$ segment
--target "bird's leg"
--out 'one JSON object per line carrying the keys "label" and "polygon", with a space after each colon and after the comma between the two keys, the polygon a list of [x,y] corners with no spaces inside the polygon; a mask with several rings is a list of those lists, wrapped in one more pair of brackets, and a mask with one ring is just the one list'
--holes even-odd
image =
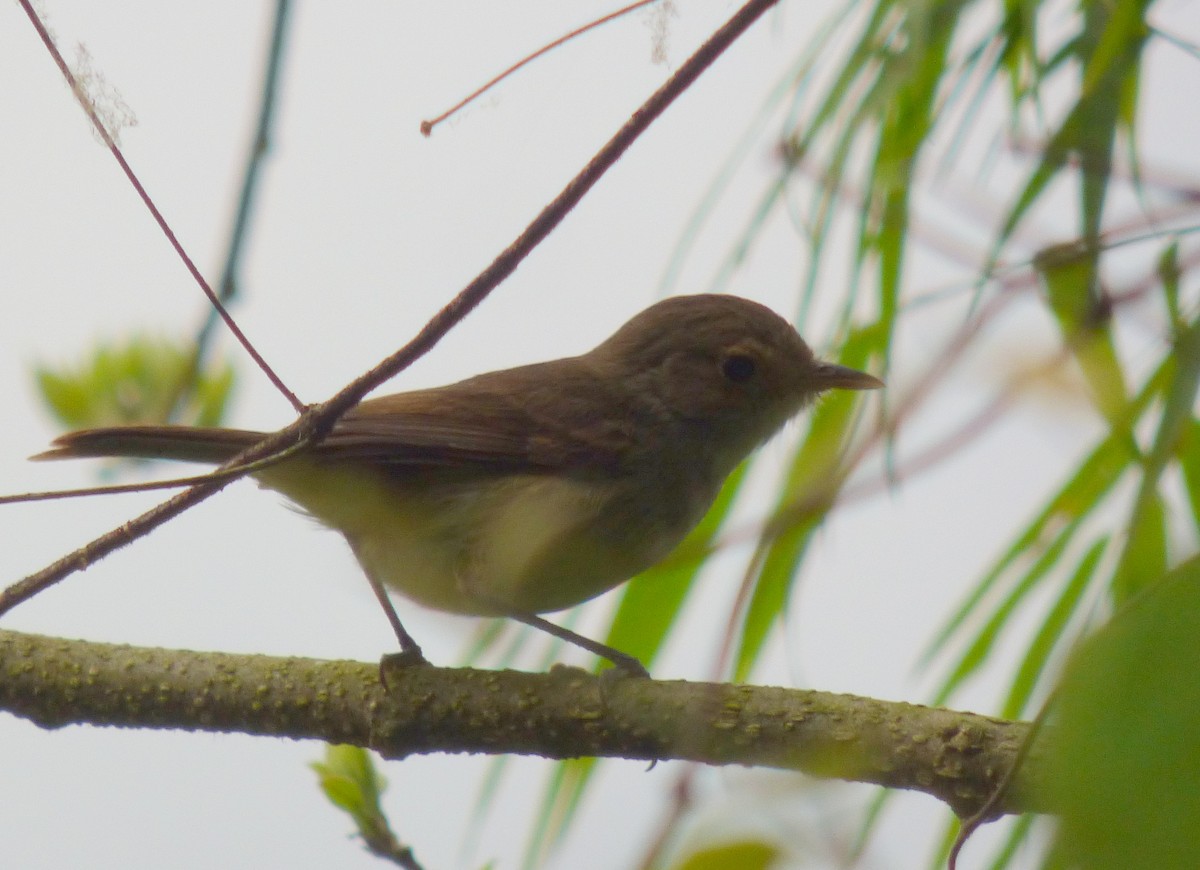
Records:
{"label": "bird's leg", "polygon": [[381,667],[381,677],[385,663],[406,666],[428,664],[419,646],[402,624],[386,590],[376,578],[367,571],[367,579],[393,630],[401,648],[400,653],[385,655]]}
{"label": "bird's leg", "polygon": [[506,610],[504,615],[579,647],[609,661],[618,668],[632,676],[650,678],[650,674],[638,659],[612,647],[593,640],[548,621],[536,615]]}
{"label": "bird's leg", "polygon": [[565,642],[572,644],[608,661],[628,675],[650,679],[650,674],[637,658],[614,648],[588,638],[533,614],[514,609],[505,603],[480,592],[470,581],[470,575],[464,572],[458,575],[457,582],[463,593],[473,599],[485,609],[547,633]]}

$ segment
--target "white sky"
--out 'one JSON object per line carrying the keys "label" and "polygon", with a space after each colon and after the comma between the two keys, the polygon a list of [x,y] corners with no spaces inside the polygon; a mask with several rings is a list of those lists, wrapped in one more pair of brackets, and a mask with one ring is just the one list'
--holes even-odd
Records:
{"label": "white sky", "polygon": [[[293,18],[280,110],[234,315],[259,349],[304,401],[318,401],[395,349],[502,249],[671,70],[650,62],[651,30],[640,16],[599,30],[541,60],[426,141],[416,128],[522,54],[612,7],[612,3],[302,3]],[[0,5],[0,390],[10,410],[0,436],[0,474],[5,492],[90,485],[94,465],[26,463],[56,432],[31,387],[34,363],[78,361],[92,341],[143,332],[190,335],[204,301],[85,122],[16,3]],[[307,767],[321,746],[241,737],[68,728],[52,733],[0,715],[0,867],[382,867],[346,836],[349,823],[323,800]],[[921,702],[932,682],[915,671],[916,654],[948,610],[1097,432],[1086,411],[1032,398],[978,445],[894,494],[850,507],[820,534],[785,635],[776,637],[760,680]],[[829,3],[792,3],[748,34],[617,166],[541,248],[470,319],[389,388],[434,385],[482,371],[584,351],[655,299],[668,257],[707,184]],[[281,506],[279,498],[244,483],[6,617],[7,628],[130,644],[374,660],[394,641],[343,542]],[[43,4],[65,51],[81,41],[140,121],[122,134],[126,155],[196,261],[215,281],[256,102],[270,3],[63,2]],[[429,869],[455,866],[485,760],[435,756],[386,765],[390,817]],[[641,853],[678,766],[608,763],[555,867],[628,867]],[[9,583],[156,502],[152,495],[4,508],[0,582]],[[1054,334],[1031,306],[1018,306],[912,424],[914,447],[966,417],[999,386],[993,372],[1009,354],[1051,349]],[[468,866],[516,867],[548,762],[517,760]],[[706,677],[740,565],[733,553],[707,576],[704,599],[654,675]],[[727,827],[747,821],[791,834],[805,817],[785,814],[799,778],[737,771],[709,775],[706,787],[738,796],[708,813]],[[741,183],[698,246],[674,292],[703,291],[773,167],[765,147],[750,157]],[[803,244],[780,222],[730,289],[792,313]],[[919,867],[945,816],[932,799],[901,798],[867,867]],[[1182,98],[1147,105],[1144,151],[1171,169],[1196,170],[1197,112]],[[952,312],[918,317],[907,328],[890,388],[898,397],[957,320]],[[233,424],[269,429],[289,420],[288,405],[242,360]],[[454,663],[475,623],[402,607],[403,618],[436,663]],[[670,23],[670,69],[734,11],[736,3],[693,0]],[[850,836],[863,790],[831,790],[809,822],[818,836]],[[996,206],[1009,194],[1003,169],[984,192],[970,166],[944,180],[938,207],[968,194]],[[1194,73],[1194,60],[1156,47],[1150,71],[1164,81]],[[964,274],[929,256],[911,290],[932,289]],[[1196,38],[1198,13],[1179,2],[1163,4],[1177,32]],[[999,691],[982,683],[956,703],[987,710]]]}

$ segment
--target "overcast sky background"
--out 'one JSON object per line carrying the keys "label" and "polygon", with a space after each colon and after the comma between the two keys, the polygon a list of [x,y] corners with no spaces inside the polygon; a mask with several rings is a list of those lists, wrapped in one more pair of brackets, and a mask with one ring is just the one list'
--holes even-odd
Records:
{"label": "overcast sky background", "polygon": [[[734,3],[693,0],[670,21],[667,67],[651,62],[652,32],[644,15],[606,26],[541,60],[426,140],[417,127],[522,55],[612,7],[612,3],[301,3],[293,17],[277,123],[234,314],[252,341],[303,401],[320,401],[403,343],[506,245],[664,78],[737,7]],[[57,432],[33,390],[32,366],[81,360],[93,342],[141,333],[190,336],[204,312],[204,301],[87,124],[17,4],[0,5],[0,391],[9,409],[0,436],[0,478],[6,493],[94,484],[95,465],[27,463]],[[230,736],[67,728],[53,733],[0,715],[0,866],[18,868],[382,867],[348,838],[349,822],[324,801],[307,766],[321,746]],[[845,507],[818,537],[785,632],[778,633],[756,680],[922,702],[934,680],[915,669],[918,651],[1009,536],[1099,432],[1084,405],[1034,393],[979,443],[893,494]],[[387,389],[436,385],[487,370],[582,352],[658,297],[666,262],[704,190],[830,3],[791,2],[754,28],[644,137],[549,239],[474,315]],[[244,482],[9,615],[5,628],[129,644],[374,661],[395,642],[343,541]],[[81,42],[139,120],[121,135],[127,157],[197,263],[215,282],[255,112],[271,3],[45,2],[45,11],[67,55]],[[485,759],[433,756],[384,765],[389,815],[429,868],[517,865],[549,762],[516,759],[473,854],[458,862]],[[836,866],[821,851],[852,836],[867,789],[825,786],[817,811],[798,806],[803,780],[774,772],[718,771],[705,776],[702,814],[691,823],[715,835],[744,826],[813,839],[814,866]],[[553,867],[629,867],[642,852],[678,766],[608,762]],[[10,583],[158,501],[157,495],[137,495],[3,508],[0,581]],[[976,410],[1000,385],[1004,359],[1052,353],[1056,336],[1034,306],[1017,304],[911,424],[913,450]],[[718,559],[655,677],[706,678],[745,553],[733,549]],[[674,292],[703,292],[775,166],[765,140],[691,255]],[[799,270],[809,251],[781,219],[729,289],[794,314]],[[924,796],[900,797],[864,867],[921,867],[945,811]],[[1185,94],[1147,101],[1143,123],[1145,156],[1180,172],[1196,171],[1197,115]],[[930,210],[1004,204],[1021,161],[1005,154],[985,182],[968,161],[940,179]],[[907,324],[889,388],[898,398],[963,312],[935,308]],[[226,341],[241,374],[230,423],[264,429],[288,423],[290,408]],[[477,623],[399,605],[433,662],[457,662]],[[970,273],[933,255],[914,256],[909,292],[937,289]],[[1147,85],[1191,74],[1196,60],[1156,44]],[[1175,33],[1196,38],[1200,31],[1194,4],[1162,3]],[[1000,689],[981,681],[955,705],[990,710]],[[763,516],[767,502],[742,507],[747,523]],[[982,240],[986,225],[955,227]],[[1005,636],[1003,649],[1020,650],[1022,638]],[[1067,226],[1036,243],[1071,236]]]}

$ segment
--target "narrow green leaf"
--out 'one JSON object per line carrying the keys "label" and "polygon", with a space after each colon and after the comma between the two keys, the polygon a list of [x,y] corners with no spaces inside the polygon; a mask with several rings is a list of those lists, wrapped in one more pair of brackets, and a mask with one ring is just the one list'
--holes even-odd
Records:
{"label": "narrow green leaf", "polygon": [[1125,134],[1123,138],[1127,151],[1126,159],[1130,174],[1131,187],[1142,205],[1149,210],[1145,187],[1143,183],[1142,160],[1140,154],[1140,142],[1135,130],[1138,113],[1138,99],[1140,92],[1141,69],[1139,64],[1130,68],[1119,84],[1120,92],[1118,126]]}
{"label": "narrow green leaf", "polygon": [[466,650],[459,658],[462,663],[469,666],[476,666],[484,654],[498,644],[508,628],[509,621],[500,618],[480,620],[473,629],[471,639]]}
{"label": "narrow green leaf", "polygon": [[1000,715],[1006,718],[1015,719],[1025,715],[1027,705],[1054,650],[1062,647],[1065,627],[1077,611],[1079,603],[1094,577],[1096,568],[1110,540],[1105,536],[1089,548],[1033,638],[1018,669]]}
{"label": "narrow green leaf", "polygon": [[[984,626],[971,642],[936,695],[934,703],[944,703],[954,690],[982,666],[998,635],[1017,605],[1043,578],[1051,565],[1062,553],[1079,523],[1101,503],[1102,497],[1137,458],[1131,437],[1124,433],[1132,415],[1139,412],[1174,372],[1174,366],[1167,360],[1151,377],[1135,399],[1117,419],[1117,428],[1083,464],[1070,481],[1052,500],[1050,504],[975,588],[936,639],[922,662],[927,665],[965,625],[968,617],[976,616],[986,597],[1003,578],[1019,556],[1036,546],[1053,522],[1065,524],[1030,572],[1026,574],[987,619]],[[1129,553],[1129,570],[1154,554],[1159,554],[1146,563],[1152,569],[1165,567],[1165,520],[1155,492],[1145,511],[1145,523],[1139,527],[1138,551]],[[1035,668],[1037,653],[1026,662],[1029,668]],[[1014,687],[1015,697],[1032,687]]]}
{"label": "narrow green leaf", "polygon": [[[1151,3],[1133,0],[1117,4],[1096,4],[1084,12],[1088,20],[1084,30],[1092,35],[1088,43],[1093,49],[1079,52],[1088,55],[1081,87],[1082,94],[1090,95],[1103,90],[1111,81],[1124,79],[1135,64],[1139,53],[1151,31],[1144,17]],[[1089,8],[1094,4],[1083,5]]]}
{"label": "narrow green leaf", "polygon": [[974,587],[927,648],[919,662],[922,667],[928,666],[932,659],[943,652],[950,641],[976,612],[1013,565],[1046,536],[1052,525],[1064,523],[1073,526],[1093,511],[1138,456],[1128,435],[1116,436],[1110,435],[1102,441],[1082,463],[1031,523],[1027,525],[992,567]]}
{"label": "narrow green leaf", "polygon": [[776,537],[758,571],[751,601],[742,625],[742,639],[738,651],[733,678],[735,682],[745,682],[764,645],[769,631],[785,608],[792,581],[808,544],[812,532],[818,525],[825,510],[822,506],[819,510],[820,516],[810,516],[795,522]]}
{"label": "narrow green leaf", "polygon": [[1184,480],[1188,499],[1197,533],[1200,533],[1200,421],[1192,420],[1188,426],[1185,435],[1180,439],[1176,455],[1180,465]]}
{"label": "narrow green leaf", "polygon": [[703,566],[718,532],[727,518],[745,478],[750,461],[741,464],[725,482],[716,500],[700,523],[663,562],[637,576],[625,586],[620,603],[605,641],[608,645],[635,656],[648,666],[656,659],[669,632],[679,615],[686,597]]}
{"label": "narrow green leaf", "polygon": [[1038,56],[1038,39],[1037,16],[1040,5],[1036,0],[1006,0],[1004,17],[999,29],[1002,44],[1000,64],[1008,71],[1010,85],[1010,101],[1014,117],[1026,98],[1035,97],[1041,80],[1042,66]]}
{"label": "narrow green leaf", "polygon": [[1129,599],[1163,574],[1168,564],[1166,513],[1161,495],[1155,490],[1150,490],[1144,499],[1139,499],[1121,558],[1114,573],[1112,584],[1114,600],[1118,603]]}
{"label": "narrow green leaf", "polygon": [[1146,36],[1144,23],[1139,24],[1147,7],[1144,3],[1080,3],[1083,25],[1077,37],[1064,43],[1045,65],[1047,72],[1070,60],[1083,65],[1086,84],[1061,125],[1052,135],[1040,161],[1011,209],[993,244],[992,263],[1032,206],[1075,156],[1081,164],[1081,233],[1094,257],[1099,253],[1099,224],[1111,171],[1113,141],[1122,118],[1126,117],[1131,96],[1123,85],[1135,71]]}
{"label": "narrow green leaf", "polygon": [[1151,449],[1143,461],[1142,478],[1131,516],[1127,543],[1113,580],[1114,595],[1119,602],[1135,593],[1149,580],[1160,574],[1167,564],[1167,538],[1165,510],[1158,489],[1161,476],[1194,419],[1193,410],[1200,385],[1200,316],[1192,324],[1178,333],[1168,363],[1174,363],[1171,381],[1166,393],[1162,415]]}
{"label": "narrow green leaf", "polygon": [[1157,272],[1170,323],[1177,329],[1181,323],[1182,319],[1179,300],[1179,284],[1182,273],[1179,257],[1179,242],[1176,238],[1163,250],[1158,259]]}
{"label": "narrow green leaf", "polygon": [[[815,65],[828,41],[836,30],[858,4],[858,0],[852,0],[841,5],[822,26],[795,63],[781,75],[764,100],[761,108],[712,179],[680,235],[669,258],[659,285],[660,292],[665,295],[676,285],[687,256],[699,238],[704,223],[715,210],[717,203],[732,181],[738,169],[757,149],[759,136],[772,116],[789,93],[794,93],[793,104],[797,105],[809,82]],[[779,189],[774,194],[763,199],[773,201],[783,190]],[[759,212],[764,208],[760,202]]]}
{"label": "narrow green leaf", "polygon": [[1074,131],[1065,124],[1051,138],[1043,152],[1041,158],[1005,219],[1004,223],[993,241],[991,254],[984,273],[991,272],[999,258],[1002,249],[1033,205],[1038,200],[1061,170],[1066,166],[1069,153],[1072,148]]}
{"label": "narrow green leaf", "polygon": [[1033,590],[1037,588],[1057,564],[1079,527],[1078,520],[1066,526],[1047,547],[990,616],[956,664],[934,697],[932,704],[937,705],[943,704],[964,681],[982,667],[1000,634],[1018,607]]}
{"label": "narrow green leaf", "polygon": [[586,784],[590,779],[598,763],[598,758],[588,757],[563,761],[555,765],[526,848],[522,866],[528,870],[545,865],[545,858],[565,834],[578,808]]}
{"label": "narrow green leaf", "polygon": [[1058,322],[1063,335],[1087,381],[1096,407],[1111,424],[1118,422],[1127,402],[1125,380],[1106,321],[1096,294],[1097,252],[1077,243],[1043,250],[1036,256],[1035,263],[1043,282],[1048,303]]}
{"label": "narrow green leaf", "polygon": [[944,870],[951,849],[960,829],[960,820],[952,814],[944,816],[945,823],[934,847],[928,866],[929,870]]}
{"label": "narrow green leaf", "polygon": [[490,809],[496,802],[496,797],[502,785],[510,756],[500,755],[490,759],[475,797],[470,816],[465,827],[466,832],[459,845],[458,860],[459,866],[467,866],[474,854]]}
{"label": "narrow green leaf", "polygon": [[[812,533],[820,524],[842,483],[838,466],[840,455],[855,420],[856,397],[853,393],[841,392],[827,396],[811,415],[808,434],[797,450],[785,477],[772,525],[784,524],[782,530],[761,541],[755,559],[758,564],[753,593],[742,622],[742,635],[735,662],[734,679],[744,681],[761,651],[771,627],[784,610],[789,592]],[[840,362],[861,368],[878,347],[879,331],[865,329],[853,333],[843,346]]]}
{"label": "narrow green leaf", "polygon": [[887,805],[896,792],[893,790],[880,787],[876,791],[863,814],[863,820],[856,834],[848,856],[849,860],[856,866],[861,863],[863,854]]}
{"label": "narrow green leaf", "polygon": [[1133,424],[1170,382],[1174,371],[1174,364],[1168,358],[1152,373],[1136,396],[1129,402],[1114,430],[1089,454],[1033,520],[1029,523],[971,591],[938,633],[920,659],[920,667],[927,667],[934,657],[942,653],[1016,561],[1047,536],[1051,527],[1083,519],[1095,509],[1124,472],[1140,458],[1130,431]]}
{"label": "narrow green leaf", "polygon": [[1011,864],[1016,855],[1017,851],[1026,840],[1038,816],[1028,813],[1018,817],[1011,822],[1008,833],[999,851],[991,863],[989,870],[1006,870]]}
{"label": "narrow green leaf", "polygon": [[[704,559],[731,509],[749,468],[747,462],[740,465],[725,483],[717,499],[702,521],[664,562],[638,576],[626,586],[605,643],[639,658],[648,665],[654,661],[679,614],[694,581],[704,565]],[[563,762],[548,784],[542,799],[542,807],[527,849],[527,862],[544,853],[566,833],[596,766],[594,759],[577,759]]]}
{"label": "narrow green leaf", "polygon": [[828,397],[812,416],[809,433],[797,450],[787,471],[772,525],[784,522],[784,527],[772,539],[761,542],[756,555],[757,569],[752,595],[742,623],[742,636],[734,669],[734,679],[744,680],[761,651],[770,627],[785,609],[792,582],[813,532],[821,523],[841,483],[836,478],[840,452],[853,421],[854,395],[841,394]]}

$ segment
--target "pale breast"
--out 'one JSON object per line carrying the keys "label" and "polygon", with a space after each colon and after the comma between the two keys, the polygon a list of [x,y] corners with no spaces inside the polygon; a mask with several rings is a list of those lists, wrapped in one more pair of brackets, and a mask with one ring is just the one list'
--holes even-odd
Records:
{"label": "pale breast", "polygon": [[553,612],[583,602],[621,583],[665,556],[688,528],[664,527],[662,521],[644,516],[644,499],[632,498],[617,481],[609,483],[544,475],[503,476],[468,480],[415,483],[334,465],[300,467],[298,461],[260,475],[264,484],[285,494],[320,522],[345,534],[364,570],[385,585],[422,604],[439,610],[476,615]]}
{"label": "pale breast", "polygon": [[618,506],[621,484],[545,476],[532,476],[507,479],[488,494],[489,507],[482,512],[470,552],[470,560],[464,565],[463,583],[480,597],[500,601],[506,608],[528,613],[554,612],[586,601],[629,579],[663,555],[661,543],[647,536],[647,528]]}

